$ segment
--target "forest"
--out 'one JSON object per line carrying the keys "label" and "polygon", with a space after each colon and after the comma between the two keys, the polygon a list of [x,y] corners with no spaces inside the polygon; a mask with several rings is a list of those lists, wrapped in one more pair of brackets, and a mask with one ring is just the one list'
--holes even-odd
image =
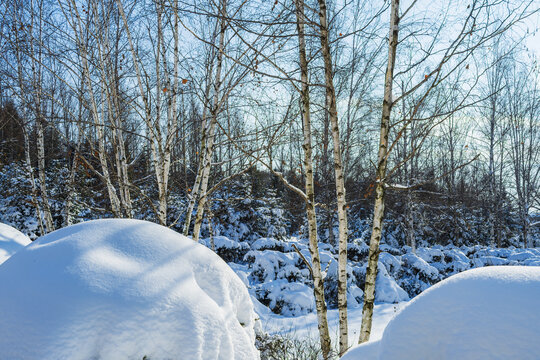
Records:
{"label": "forest", "polygon": [[[538,0],[473,0],[465,2],[333,0],[3,0],[0,9],[0,222],[14,227],[33,240],[64,227],[94,219],[119,218],[146,220],[169,228],[209,247],[248,279],[251,297],[275,314],[294,316],[316,312],[320,355],[326,360],[345,353],[351,346],[347,321],[347,302],[363,306],[360,342],[369,341],[375,304],[406,301],[442,279],[466,269],[488,265],[522,265],[530,258],[514,258],[505,251],[540,247],[540,44]],[[338,310],[339,325],[337,345],[331,343],[326,316],[327,307]],[[307,304],[286,298],[293,282],[309,300]],[[389,279],[385,298],[377,287],[383,270]],[[532,262],[524,265],[540,265],[540,252]],[[290,273],[278,275],[280,269],[297,269]],[[265,262],[276,262],[272,271]]]}

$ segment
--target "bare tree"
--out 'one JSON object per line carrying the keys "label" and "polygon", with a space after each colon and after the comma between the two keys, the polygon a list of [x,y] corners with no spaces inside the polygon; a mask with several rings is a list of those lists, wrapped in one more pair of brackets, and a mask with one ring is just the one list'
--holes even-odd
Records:
{"label": "bare tree", "polygon": [[302,87],[301,92],[301,106],[304,140],[303,146],[304,152],[304,162],[305,182],[306,210],[308,222],[308,232],[312,264],[311,266],[313,279],[319,332],[323,358],[326,359],[330,358],[331,342],[328,327],[326,311],[326,304],[324,294],[324,286],[321,271],[318,243],[317,226],[317,222],[315,210],[315,199],[313,173],[312,156],[310,108],[308,69],[308,65],[306,53],[304,25],[305,26],[304,4],[303,0],[296,0],[296,13],[299,47],[299,51],[301,78]]}
{"label": "bare tree", "polygon": [[[399,0],[391,1],[388,59],[384,87],[378,158],[376,165],[374,213],[365,285],[363,315],[359,343],[368,342],[371,330],[375,292],[375,283],[384,215],[386,187],[392,187],[389,178],[401,165],[417,153],[432,130],[439,124],[451,117],[454,112],[476,103],[471,98],[472,91],[478,83],[478,76],[470,76],[470,82],[462,91],[453,93],[460,97],[450,105],[437,107],[437,111],[427,118],[420,117],[421,111],[430,97],[440,91],[441,86],[451,80],[453,75],[465,73],[470,67],[468,63],[479,48],[486,44],[538,10],[532,7],[532,2],[515,4],[504,1],[494,4],[482,0],[476,1],[466,7],[467,11],[460,24],[448,23],[447,18],[443,16],[441,23],[434,25],[435,33],[428,35],[429,43],[421,45],[422,51],[402,70],[394,74],[398,49],[398,36],[408,13],[418,4],[415,0],[400,14]],[[408,156],[390,169],[386,168],[389,155],[397,145],[404,132],[414,122],[424,122],[421,140],[416,148],[412,150]],[[425,71],[420,81],[415,82],[396,97],[393,93],[393,83],[396,77],[411,74],[429,65],[432,70]],[[407,119],[391,124],[392,106],[410,96],[416,97]],[[440,47],[441,36],[446,26],[459,27],[460,31],[449,41],[447,46]],[[401,42],[408,38],[415,45],[417,36],[423,37],[422,30],[412,30],[411,34],[404,37]],[[397,129],[395,139],[389,143],[389,136],[391,128]],[[491,20],[494,13],[498,15],[498,21]]]}
{"label": "bare tree", "polygon": [[340,135],[337,108],[337,102],[333,79],[333,70],[329,36],[326,4],[326,0],[319,0],[320,39],[325,71],[326,99],[327,109],[330,120],[333,145],[333,156],[335,175],[337,207],[338,211],[339,233],[338,270],[338,299],[339,321],[339,354],[343,355],[348,349],[347,293],[347,252],[348,238],[347,209],[345,183],[343,171]]}
{"label": "bare tree", "polygon": [[540,128],[538,122],[540,114],[540,94],[538,69],[533,66],[532,70],[515,64],[510,72],[511,76],[507,81],[507,85],[505,93],[506,103],[505,115],[509,126],[509,141],[511,165],[513,174],[513,182],[520,221],[523,247],[531,246],[529,237],[530,229],[530,212],[538,198],[538,189],[540,185],[540,150],[538,146],[540,139]]}

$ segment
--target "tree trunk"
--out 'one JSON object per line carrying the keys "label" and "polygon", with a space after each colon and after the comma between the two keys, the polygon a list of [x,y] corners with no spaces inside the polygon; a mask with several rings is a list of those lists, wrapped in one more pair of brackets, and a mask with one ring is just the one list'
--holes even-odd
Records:
{"label": "tree trunk", "polygon": [[301,97],[304,143],[303,142],[304,156],[305,181],[306,197],[307,195],[306,207],[310,250],[312,261],[312,272],[319,333],[323,359],[329,359],[331,350],[331,341],[329,333],[327,318],[327,309],[324,294],[324,284],[321,269],[317,235],[317,224],[315,208],[314,183],[313,174],[312,155],[311,132],[310,107],[308,81],[308,69],[305,45],[304,25],[305,21],[303,0],[296,0],[296,13],[299,44],[299,50],[301,77],[302,86]]}
{"label": "tree trunk", "polygon": [[211,120],[209,125],[207,141],[204,151],[202,168],[203,167],[199,198],[193,234],[193,240],[198,242],[203,219],[205,205],[212,160],[215,131],[219,109],[219,94],[222,80],[221,76],[223,60],[223,56],[225,45],[225,31],[227,26],[226,17],[227,7],[227,0],[220,0],[220,6],[221,20],[217,58],[216,72],[214,86],[213,102],[211,110]]}
{"label": "tree trunk", "polygon": [[348,349],[347,300],[347,250],[348,236],[347,213],[346,195],[343,171],[339,129],[336,101],[336,97],[333,78],[332,62],[329,43],[326,0],[319,0],[320,36],[321,45],[324,61],[327,103],[329,107],[328,111],[330,119],[333,144],[333,154],[335,174],[337,204],[338,212],[339,236],[338,273],[338,299],[339,321],[339,356],[343,355]]}
{"label": "tree trunk", "polygon": [[372,232],[370,240],[370,245],[364,293],[364,301],[360,334],[359,343],[363,343],[368,341],[370,336],[372,324],[373,310],[375,294],[375,284],[379,254],[379,244],[382,236],[385,202],[385,181],[387,166],[388,144],[388,138],[390,123],[390,117],[393,104],[392,101],[392,93],[393,77],[396,53],[398,41],[399,5],[399,0],[392,0],[391,5],[388,62],[385,77],[384,98],[382,108],[382,117],[380,129],[380,134],[378,158],[376,178],[376,192],[373,219]]}
{"label": "tree trunk", "polygon": [[41,100],[42,94],[42,74],[41,69],[42,63],[42,52],[41,48],[42,40],[42,4],[38,4],[38,24],[35,24],[34,11],[32,11],[31,20],[32,27],[37,27],[38,34],[37,39],[38,43],[37,58],[35,53],[34,42],[31,42],[30,48],[32,60],[32,78],[33,82],[35,122],[37,135],[37,150],[38,170],[39,184],[46,228],[47,233],[55,230],[48,198],[48,193],[46,183],[45,164],[44,123]]}
{"label": "tree trunk", "polygon": [[112,212],[115,217],[121,217],[120,202],[116,193],[116,190],[111,180],[108,168],[108,164],[105,146],[104,125],[100,117],[98,107],[93,89],[93,86],[88,61],[88,50],[84,42],[83,35],[85,32],[82,26],[82,21],[78,13],[74,13],[74,17],[77,21],[77,24],[73,23],[73,29],[75,32],[77,46],[80,53],[80,58],[82,62],[82,68],[85,80],[88,86],[88,93],[91,105],[90,111],[92,115],[93,122],[96,130],[98,146],[97,156],[101,166],[102,172],[99,176],[106,186],[110,202]]}
{"label": "tree trunk", "polygon": [[[187,210],[186,211],[185,219],[183,229],[183,235],[188,236],[191,223],[192,214],[196,203],[199,196],[199,191],[201,183],[203,177],[204,161],[204,154],[206,154],[207,139],[208,135],[207,122],[208,103],[206,103],[203,109],[202,118],[202,122],[201,126],[202,130],[201,147],[199,155],[199,161],[198,165],[197,174],[192,188],[190,192],[190,197]],[[210,90],[210,86],[207,86],[204,99],[205,103],[209,97]]]}
{"label": "tree trunk", "polygon": [[30,152],[30,145],[28,135],[27,129],[23,130],[25,154],[25,163],[31,185],[32,200],[36,211],[36,217],[38,221],[40,231],[40,235],[45,235],[45,228],[43,223],[43,219],[41,213],[41,208],[39,204],[38,197],[37,188],[35,182],[34,172],[31,161]]}
{"label": "tree trunk", "polygon": [[46,229],[47,232],[51,232],[55,230],[51,212],[50,205],[48,199],[48,193],[46,184],[45,163],[44,135],[43,123],[41,118],[36,118],[37,136],[37,144],[38,166],[39,181],[40,185],[41,200],[42,200]]}

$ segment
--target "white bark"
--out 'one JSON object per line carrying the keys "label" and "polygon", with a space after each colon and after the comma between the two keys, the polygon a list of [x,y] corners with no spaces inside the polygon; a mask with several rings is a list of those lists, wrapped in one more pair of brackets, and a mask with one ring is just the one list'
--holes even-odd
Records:
{"label": "white bark", "polygon": [[152,121],[151,110],[144,86],[143,78],[138,58],[126,15],[121,0],[116,0],[119,12],[122,18],[128,41],[134,67],[140,95],[141,96],[145,112],[143,119],[147,127],[147,132],[149,139],[152,162],[154,168],[158,189],[158,205],[157,214],[158,220],[162,225],[166,225],[167,221],[168,193],[168,184],[171,161],[171,148],[174,137],[176,121],[171,121],[171,113],[169,108],[167,119],[167,134],[163,137],[159,121],[161,113],[161,107],[160,100],[162,88],[161,87],[161,75],[160,71],[161,63],[161,49],[163,41],[163,31],[161,23],[161,17],[163,4],[155,3],[157,15],[157,19],[158,27],[157,31],[158,41],[158,48],[156,60],[156,77],[157,81],[156,96],[156,112],[157,120]]}
{"label": "white bark", "polygon": [[[45,153],[43,117],[41,100],[42,94],[42,74],[41,70],[42,58],[42,52],[40,47],[36,57],[34,46],[34,41],[30,41],[30,49],[32,61],[32,72],[35,122],[37,135],[37,149],[38,171],[41,199],[43,209],[46,228],[47,233],[55,230],[48,198],[48,193],[46,184],[45,163]],[[38,24],[35,23],[35,12],[32,10],[31,23],[33,28],[37,27],[37,40],[41,45],[42,41],[42,3],[38,10]]]}
{"label": "white bark", "polygon": [[199,155],[199,160],[197,174],[189,196],[189,200],[188,207],[186,211],[185,219],[183,229],[183,233],[186,237],[188,235],[191,222],[192,215],[194,208],[199,196],[199,192],[202,179],[203,175],[204,163],[204,154],[206,154],[207,139],[208,135],[207,122],[207,115],[209,106],[206,102],[209,97],[210,91],[210,86],[208,85],[205,92],[205,105],[203,109],[202,120],[202,130],[201,147]]}
{"label": "white bark", "polygon": [[199,165],[203,167],[200,188],[200,193],[194,227],[193,234],[193,240],[198,242],[202,224],[206,199],[206,193],[208,189],[208,185],[211,168],[211,164],[217,119],[219,111],[219,96],[222,82],[221,75],[223,63],[223,55],[225,48],[225,33],[227,25],[226,19],[227,7],[227,0],[220,0],[220,7],[221,19],[218,50],[217,57],[216,73],[214,83],[213,103],[211,110],[211,118],[208,131],[208,136],[203,155],[203,164]]}
{"label": "white bark", "polygon": [[102,173],[98,175],[105,185],[108,193],[112,212],[115,217],[121,217],[121,211],[120,202],[116,193],[116,190],[112,182],[108,168],[108,164],[105,146],[104,124],[99,111],[93,88],[93,86],[88,61],[88,50],[83,38],[84,31],[82,25],[82,20],[77,10],[77,5],[71,0],[70,5],[73,12],[73,21],[72,25],[75,33],[75,38],[80,55],[84,77],[88,87],[87,89],[90,101],[92,118],[96,131],[98,146],[97,154],[101,167]]}
{"label": "white bark", "polygon": [[315,208],[314,183],[313,173],[312,156],[310,106],[308,80],[308,66],[307,62],[304,27],[305,21],[304,0],[296,0],[296,13],[299,47],[299,52],[301,76],[302,87],[301,94],[301,106],[303,126],[303,138],[305,181],[306,209],[308,224],[309,245],[312,261],[311,265],[314,288],[319,334],[323,359],[329,359],[331,350],[331,341],[329,333],[327,317],[327,308],[324,293],[324,283],[321,270],[317,233],[317,224]]}
{"label": "white bark", "polygon": [[333,144],[333,154],[335,174],[337,206],[338,210],[339,238],[338,273],[338,300],[339,322],[339,355],[342,356],[348,349],[347,289],[347,250],[348,236],[347,213],[345,182],[343,172],[339,127],[336,101],[336,95],[333,80],[333,68],[329,42],[326,0],[319,0],[320,37],[322,52],[324,60],[327,104],[329,105],[328,111],[330,119]]}
{"label": "white bark", "polygon": [[370,240],[370,245],[364,293],[364,301],[360,334],[359,343],[368,342],[371,333],[374,301],[375,293],[375,282],[377,274],[377,267],[379,255],[379,245],[382,233],[384,213],[385,188],[384,184],[386,175],[387,166],[388,144],[388,137],[390,125],[390,118],[392,107],[392,90],[396,51],[398,42],[399,6],[399,0],[391,0],[388,60],[385,77],[384,98],[382,108],[382,116],[380,128],[380,134],[378,158],[376,178],[376,192],[373,219],[372,232]]}
{"label": "white bark", "polygon": [[48,199],[48,193],[46,184],[45,163],[44,135],[43,123],[41,118],[36,119],[37,135],[37,148],[38,170],[39,179],[40,187],[41,199],[43,207],[46,229],[47,232],[51,232],[55,230],[50,207]]}

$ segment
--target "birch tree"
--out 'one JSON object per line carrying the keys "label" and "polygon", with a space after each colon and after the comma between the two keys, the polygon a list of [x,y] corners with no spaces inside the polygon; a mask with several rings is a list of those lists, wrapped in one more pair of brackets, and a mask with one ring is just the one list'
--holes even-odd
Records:
{"label": "birch tree", "polygon": [[[433,93],[455,75],[465,76],[465,70],[469,70],[469,62],[480,48],[538,10],[531,2],[514,4],[510,0],[494,4],[483,0],[474,1],[466,6],[466,12],[458,23],[451,21],[445,16],[440,23],[431,27],[436,30],[426,44],[420,44],[422,51],[410,64],[398,72],[398,76],[409,74],[423,66],[427,68],[420,81],[417,81],[397,96],[393,94],[394,70],[396,66],[396,55],[398,51],[400,23],[403,27],[405,17],[418,5],[415,0],[400,14],[400,0],[391,0],[388,42],[388,57],[385,77],[381,119],[378,156],[376,165],[375,188],[375,199],[372,229],[365,282],[363,311],[359,342],[363,343],[369,340],[371,330],[380,241],[382,237],[386,189],[392,186],[388,179],[400,166],[418,152],[433,128],[442,122],[450,118],[452,114],[475,103],[471,98],[472,91],[478,83],[478,77],[469,75],[469,84],[461,91],[453,92],[460,97],[451,106],[443,107],[426,119],[418,118],[419,112]],[[424,127],[422,138],[417,148],[413,149],[405,159],[391,168],[387,168],[388,156],[395,147],[404,132],[413,122],[422,122]],[[416,98],[406,120],[392,124],[391,120],[393,105],[410,96]],[[442,45],[444,29],[449,26],[460,30]],[[413,39],[417,36],[423,37],[421,30],[413,31],[400,42],[406,39]],[[395,139],[388,141],[391,128],[395,129]]]}
{"label": "birch tree", "polygon": [[317,224],[315,209],[315,199],[313,173],[312,156],[310,108],[308,69],[308,65],[306,53],[304,25],[305,24],[304,5],[304,0],[296,0],[296,12],[299,52],[301,80],[301,109],[302,119],[304,144],[303,142],[304,159],[306,207],[306,211],[308,222],[308,233],[312,264],[311,265],[317,314],[319,334],[323,358],[329,360],[331,348],[331,342],[328,328],[326,303],[325,301],[323,280],[321,269],[318,245]]}
{"label": "birch tree", "polygon": [[513,182],[520,223],[522,244],[524,248],[531,246],[530,239],[530,213],[539,199],[538,189],[540,185],[540,150],[538,146],[540,142],[540,127],[538,121],[540,114],[540,94],[538,69],[533,65],[531,70],[517,65],[509,72],[510,76],[505,93],[506,105],[505,115],[509,126],[509,141],[511,165],[513,176]]}
{"label": "birch tree", "polygon": [[[227,0],[220,0],[219,11],[220,18],[219,23],[218,43],[216,65],[215,78],[213,82],[213,96],[210,111],[210,121],[207,129],[203,129],[203,135],[201,148],[202,162],[198,165],[201,167],[200,178],[195,180],[196,185],[200,182],[199,194],[194,194],[191,196],[199,196],[193,234],[193,240],[198,241],[199,239],[205,205],[207,197],[206,196],[210,174],[216,127],[220,106],[220,93],[222,81],[223,56],[225,49],[225,34],[227,26]],[[186,223],[185,228],[189,227],[186,216]],[[203,125],[205,120],[203,117]]]}
{"label": "birch tree", "polygon": [[94,173],[101,179],[106,187],[110,202],[112,214],[116,217],[121,217],[121,207],[117,192],[111,178],[106,151],[106,144],[104,112],[100,111],[91,72],[90,63],[89,41],[88,38],[91,32],[90,23],[91,12],[89,7],[84,20],[79,11],[75,2],[71,1],[64,5],[61,9],[69,25],[73,31],[79,57],[81,61],[83,76],[87,86],[88,96],[90,103],[91,114],[96,133],[96,140],[98,145],[96,152],[101,168],[101,173],[94,169]]}
{"label": "birch tree", "polygon": [[[121,0],[115,0],[121,17],[127,38],[133,66],[135,71],[137,86],[142,103],[143,112],[142,117],[146,126],[151,156],[152,165],[154,169],[158,192],[158,199],[157,218],[161,225],[167,225],[167,217],[169,182],[172,149],[178,126],[176,119],[177,113],[176,105],[178,93],[178,74],[174,72],[172,95],[167,95],[171,83],[169,73],[163,26],[162,22],[164,14],[165,4],[163,0],[157,0],[153,2],[155,8],[156,24],[155,34],[156,36],[154,68],[156,82],[152,90],[145,87],[145,76],[148,72],[139,56],[135,41],[133,37],[130,24]],[[178,33],[174,38],[173,59],[178,61]],[[164,126],[162,126],[162,92],[169,99],[165,104]],[[153,109],[148,95],[153,93],[155,98]],[[175,12],[175,25],[179,18]],[[173,65],[173,71],[177,71],[177,65]],[[177,24],[174,30],[178,30]],[[165,84],[161,83],[164,79]]]}
{"label": "birch tree", "polygon": [[45,145],[44,136],[45,116],[42,104],[43,94],[42,95],[43,75],[43,71],[42,67],[43,61],[43,53],[41,45],[44,41],[43,34],[44,4],[42,0],[36,1],[32,0],[30,4],[30,24],[29,22],[30,31],[35,31],[38,33],[30,35],[29,48],[30,54],[27,55],[31,58],[31,65],[33,100],[33,105],[37,136],[37,156],[40,192],[43,208],[46,231],[50,232],[55,230],[49,201],[45,168]]}
{"label": "birch tree", "polygon": [[380,126],[380,134],[376,176],[374,212],[372,230],[370,241],[370,247],[369,251],[364,294],[364,301],[359,343],[361,343],[369,340],[371,330],[375,292],[375,284],[379,251],[379,245],[382,234],[382,222],[384,218],[385,195],[384,180],[386,176],[386,171],[388,152],[388,138],[390,127],[390,117],[393,103],[392,92],[396,54],[398,42],[399,10],[399,0],[391,0],[390,24],[388,54],[388,61],[385,75],[384,90],[384,96],[382,108],[382,116]]}
{"label": "birch tree", "polygon": [[326,99],[327,109],[330,120],[333,145],[333,158],[335,174],[337,207],[339,227],[338,273],[338,299],[339,321],[339,354],[342,355],[349,349],[348,342],[347,301],[347,250],[348,238],[347,209],[345,183],[343,170],[339,126],[337,108],[337,102],[333,79],[333,70],[328,28],[328,24],[326,4],[326,0],[319,0],[320,39],[325,71]]}

